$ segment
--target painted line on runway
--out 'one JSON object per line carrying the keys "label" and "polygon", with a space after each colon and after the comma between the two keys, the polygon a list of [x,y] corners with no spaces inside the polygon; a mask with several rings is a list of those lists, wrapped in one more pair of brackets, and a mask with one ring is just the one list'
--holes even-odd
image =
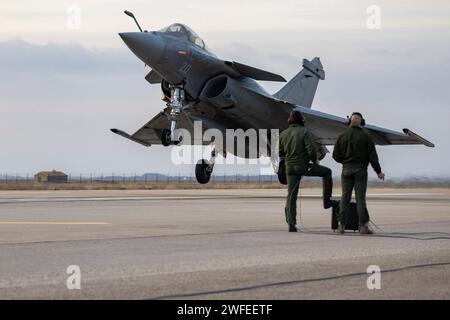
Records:
{"label": "painted line on runway", "polygon": [[0,225],[111,225],[111,223],[107,222],[72,222],[52,221],[0,221]]}

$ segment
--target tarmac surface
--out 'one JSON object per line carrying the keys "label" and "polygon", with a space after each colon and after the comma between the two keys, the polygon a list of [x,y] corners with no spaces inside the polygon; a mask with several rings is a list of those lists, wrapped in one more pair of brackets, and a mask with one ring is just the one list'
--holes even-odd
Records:
{"label": "tarmac surface", "polygon": [[[288,234],[284,216],[285,189],[203,190],[86,191],[0,191],[0,299],[450,299],[450,189],[369,189],[368,208],[372,219],[378,227],[375,235],[365,236],[350,232],[340,236],[330,230],[331,210],[321,208],[320,189],[304,189],[299,203],[299,219],[303,225],[302,232]],[[68,266],[80,266],[81,289],[68,290]],[[367,268],[372,265],[379,266],[380,289],[369,289]]]}

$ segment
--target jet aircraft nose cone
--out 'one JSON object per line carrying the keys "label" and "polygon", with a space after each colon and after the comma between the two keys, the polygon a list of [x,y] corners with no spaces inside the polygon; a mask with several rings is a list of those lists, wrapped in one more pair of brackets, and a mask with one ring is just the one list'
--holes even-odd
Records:
{"label": "jet aircraft nose cone", "polygon": [[119,33],[120,37],[134,54],[145,63],[151,67],[158,63],[159,60],[162,56],[164,51],[165,45],[163,41],[159,35],[152,32],[128,32],[124,33]]}

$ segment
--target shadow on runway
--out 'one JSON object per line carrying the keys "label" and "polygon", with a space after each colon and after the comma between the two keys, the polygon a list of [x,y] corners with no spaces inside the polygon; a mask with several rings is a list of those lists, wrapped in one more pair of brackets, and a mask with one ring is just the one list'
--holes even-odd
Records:
{"label": "shadow on runway", "polygon": [[382,231],[369,235],[361,235],[356,231],[346,231],[346,233],[341,235],[336,232],[330,230],[322,229],[313,229],[301,227],[299,230],[300,233],[314,234],[321,235],[344,236],[360,236],[374,238],[395,238],[402,239],[425,240],[450,240],[450,233],[437,231],[435,232],[386,232]]}
{"label": "shadow on runway", "polygon": [[[367,276],[367,272],[354,272],[356,273],[351,273],[327,276],[307,279],[297,279],[285,281],[266,283],[251,286],[247,286],[206,291],[191,292],[185,293],[167,295],[150,298],[151,300],[174,299],[183,299],[209,295],[240,292],[265,288],[293,285],[300,285],[305,283],[320,282],[360,276]],[[383,274],[389,273],[393,273],[408,270],[421,269],[435,267],[446,267],[450,266],[450,262],[446,261],[442,262],[402,266],[395,268],[383,270]]]}

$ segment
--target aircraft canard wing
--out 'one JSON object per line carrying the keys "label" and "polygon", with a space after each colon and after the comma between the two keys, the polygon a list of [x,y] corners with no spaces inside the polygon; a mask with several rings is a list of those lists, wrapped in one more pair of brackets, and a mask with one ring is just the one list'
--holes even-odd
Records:
{"label": "aircraft canard wing", "polygon": [[267,81],[286,82],[286,79],[280,75],[263,70],[243,64],[236,62],[225,61],[227,62],[225,63],[229,65],[242,76],[251,78],[255,80]]}
{"label": "aircraft canard wing", "polygon": [[163,79],[161,75],[154,70],[152,70],[145,76],[145,80],[146,80],[151,84],[161,83],[161,82]]}
{"label": "aircraft canard wing", "polygon": [[[326,145],[334,145],[339,135],[348,128],[347,124],[348,120],[346,119],[307,108],[294,105],[294,108],[300,111],[304,117],[306,126],[321,144]],[[421,144],[430,147],[434,147],[434,144],[408,129],[403,129],[403,132],[400,132],[368,124],[363,127],[367,130],[376,145],[406,145]]]}

